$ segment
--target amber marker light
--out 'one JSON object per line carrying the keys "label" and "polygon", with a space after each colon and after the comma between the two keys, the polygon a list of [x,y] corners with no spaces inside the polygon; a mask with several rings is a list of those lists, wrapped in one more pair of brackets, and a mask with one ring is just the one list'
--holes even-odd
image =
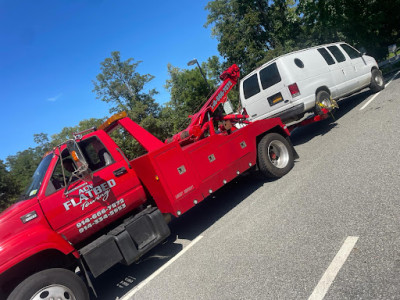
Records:
{"label": "amber marker light", "polygon": [[77,155],[76,151],[72,151],[71,154],[72,157],[74,161],[78,162],[79,160],[78,156]]}

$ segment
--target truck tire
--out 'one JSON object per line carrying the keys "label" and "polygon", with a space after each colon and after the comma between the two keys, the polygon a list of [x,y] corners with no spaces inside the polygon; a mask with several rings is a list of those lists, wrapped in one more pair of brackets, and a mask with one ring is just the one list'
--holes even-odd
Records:
{"label": "truck tire", "polygon": [[20,283],[9,296],[7,300],[14,300],[18,299],[25,300],[59,299],[78,300],[89,300],[89,294],[85,284],[76,274],[66,269],[54,268],[55,269],[50,269],[39,272],[32,275]]}
{"label": "truck tire", "polygon": [[289,143],[283,136],[277,133],[269,133],[262,138],[259,143],[257,147],[258,157],[258,166],[260,171],[265,177],[270,178],[279,178],[285,175],[293,168],[294,164],[294,158],[292,146]]}
{"label": "truck tire", "polygon": [[371,73],[371,78],[370,89],[375,93],[380,91],[384,89],[385,87],[383,77],[381,71],[377,69],[373,69]]}
{"label": "truck tire", "polygon": [[322,90],[317,93],[316,97],[315,110],[315,114],[318,115],[322,115],[323,113],[322,109],[321,104],[326,108],[327,107],[331,107],[332,105],[330,94],[326,91],[324,90]]}

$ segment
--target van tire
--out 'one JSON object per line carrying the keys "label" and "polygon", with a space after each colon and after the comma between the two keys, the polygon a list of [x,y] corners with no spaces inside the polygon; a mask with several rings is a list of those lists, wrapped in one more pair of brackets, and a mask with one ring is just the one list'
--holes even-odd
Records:
{"label": "van tire", "polygon": [[318,92],[316,96],[315,109],[315,114],[318,115],[323,115],[322,107],[320,105],[321,102],[329,107],[333,106],[332,105],[330,94],[327,91],[323,90],[322,90]]}
{"label": "van tire", "polygon": [[384,89],[385,87],[383,77],[381,71],[377,69],[373,69],[371,72],[371,78],[370,89],[375,93],[380,91]]}
{"label": "van tire", "polygon": [[58,299],[66,299],[89,300],[89,294],[85,284],[76,274],[69,270],[58,268],[51,269],[48,269],[34,274],[23,281],[15,288],[8,298],[8,300],[23,299],[30,299],[34,298],[45,299],[51,298]]}
{"label": "van tire", "polygon": [[294,164],[294,158],[292,146],[289,143],[281,134],[275,133],[269,133],[262,138],[258,144],[257,149],[258,154],[257,161],[259,169],[262,175],[268,178],[279,178],[285,175],[293,168]]}

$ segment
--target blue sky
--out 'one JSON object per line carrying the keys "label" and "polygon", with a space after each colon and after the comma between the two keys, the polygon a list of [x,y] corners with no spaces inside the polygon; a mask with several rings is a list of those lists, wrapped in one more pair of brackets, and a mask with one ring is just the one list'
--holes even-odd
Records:
{"label": "blue sky", "polygon": [[83,119],[104,117],[109,115],[109,105],[95,98],[92,81],[100,71],[100,63],[114,51],[120,51],[123,60],[131,57],[144,62],[136,70],[143,74],[151,74],[156,77],[146,88],[156,88],[159,93],[155,98],[161,104],[169,100],[169,94],[163,87],[168,76],[167,71],[168,62],[180,68],[187,68],[186,63],[195,57],[201,62],[213,55],[218,55],[217,40],[211,37],[211,27],[204,28],[207,16],[205,7],[209,0],[148,1],[106,0],[51,0],[39,1],[0,0],[0,101],[2,110],[0,138],[1,142],[0,159],[4,160],[7,156],[34,146],[33,134],[42,132],[51,135],[60,131],[63,127],[76,125]]}

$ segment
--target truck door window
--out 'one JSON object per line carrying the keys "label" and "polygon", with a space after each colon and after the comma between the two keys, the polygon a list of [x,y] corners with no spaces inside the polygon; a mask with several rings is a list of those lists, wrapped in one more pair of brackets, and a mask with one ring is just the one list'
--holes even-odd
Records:
{"label": "truck door window", "polygon": [[255,74],[253,75],[244,81],[243,86],[244,95],[245,99],[247,99],[255,95],[260,92],[260,86],[259,88],[258,78],[257,74]]}
{"label": "truck door window", "polygon": [[326,61],[328,65],[332,65],[336,63],[335,62],[333,58],[325,48],[320,48],[316,50],[318,50],[318,51],[325,60]]}
{"label": "truck door window", "polygon": [[343,50],[348,54],[351,59],[355,59],[361,57],[361,55],[358,51],[346,44],[342,44],[340,45]]}
{"label": "truck door window", "polygon": [[338,62],[338,63],[342,62],[346,60],[345,56],[343,54],[337,46],[328,46],[329,51],[331,52]]}
{"label": "truck door window", "polygon": [[104,167],[114,163],[114,161],[112,157],[107,150],[103,144],[95,135],[89,138],[79,142],[79,145],[81,149],[83,154],[89,165],[89,169],[94,172]]}
{"label": "truck door window", "polygon": [[264,90],[280,82],[282,80],[281,79],[276,63],[273,63],[260,71],[260,78],[262,86]]}

